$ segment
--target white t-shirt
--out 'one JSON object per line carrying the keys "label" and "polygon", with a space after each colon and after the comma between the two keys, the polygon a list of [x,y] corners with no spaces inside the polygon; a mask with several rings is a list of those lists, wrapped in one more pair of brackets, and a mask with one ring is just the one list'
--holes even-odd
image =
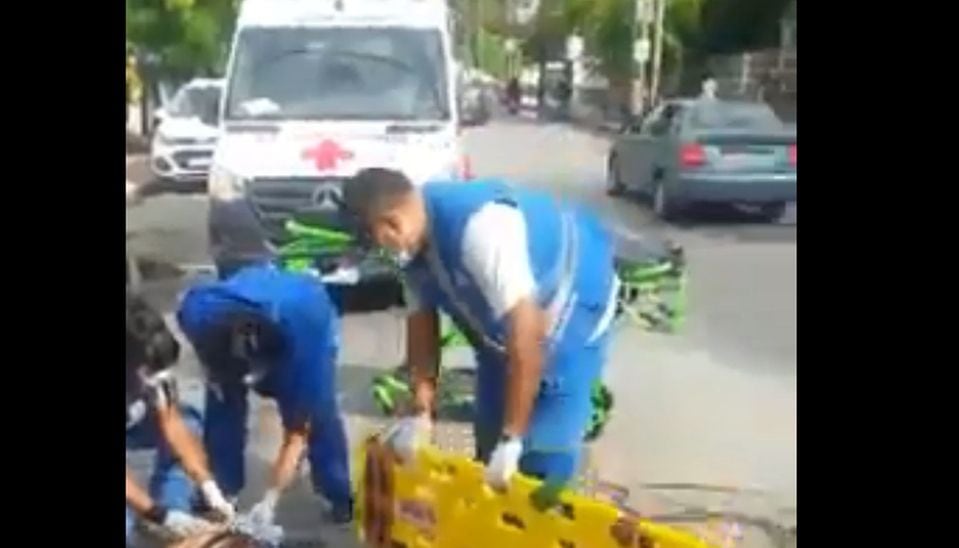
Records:
{"label": "white t-shirt", "polygon": [[[490,203],[483,206],[471,216],[464,229],[462,243],[463,264],[476,283],[498,319],[503,317],[522,299],[535,294],[536,285],[529,260],[527,229],[524,217],[517,208],[502,203]],[[408,292],[406,301],[411,310],[418,310],[421,305],[417,296]]]}
{"label": "white t-shirt", "polygon": [[[522,299],[535,294],[537,286],[529,259],[527,227],[523,215],[517,208],[501,203],[489,203],[480,208],[468,221],[463,233],[462,250],[464,266],[477,284],[497,319],[501,319]],[[606,308],[587,342],[591,342],[607,331],[615,316],[619,282],[615,277]],[[420,309],[422,304],[415,293],[407,291],[406,302],[411,312]]]}

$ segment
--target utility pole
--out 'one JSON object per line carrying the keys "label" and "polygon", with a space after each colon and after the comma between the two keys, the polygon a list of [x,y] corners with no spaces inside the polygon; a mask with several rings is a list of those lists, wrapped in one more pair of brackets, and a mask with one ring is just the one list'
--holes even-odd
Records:
{"label": "utility pole", "polygon": [[[632,23],[631,58],[635,62],[637,42],[643,29],[640,21],[644,0],[635,0],[634,5],[634,14]],[[632,69],[629,73],[629,82],[627,88],[627,100],[630,108],[626,109],[629,115],[635,115],[635,80]],[[640,64],[639,75],[640,88],[642,88],[642,64]]]}
{"label": "utility pole", "polygon": [[658,101],[660,81],[661,79],[661,66],[663,54],[663,48],[664,38],[663,34],[664,28],[664,19],[666,4],[668,0],[656,0],[655,37],[656,40],[655,53],[653,60],[653,72],[651,80],[650,93],[650,99],[653,101]]}
{"label": "utility pole", "polygon": [[[648,78],[647,74],[648,58],[648,30],[650,7],[651,0],[636,0],[633,29],[633,57],[639,66],[638,70],[639,94],[638,108],[640,115],[644,110],[644,105],[648,96]],[[631,83],[630,102],[634,103],[636,93]],[[636,51],[638,47],[641,51]]]}
{"label": "utility pole", "polygon": [[505,0],[505,19],[507,31],[509,36],[505,44],[505,48],[507,52],[507,66],[506,75],[507,79],[518,76],[521,64],[517,59],[519,48],[514,33],[518,19],[516,12],[517,9],[516,0]]}

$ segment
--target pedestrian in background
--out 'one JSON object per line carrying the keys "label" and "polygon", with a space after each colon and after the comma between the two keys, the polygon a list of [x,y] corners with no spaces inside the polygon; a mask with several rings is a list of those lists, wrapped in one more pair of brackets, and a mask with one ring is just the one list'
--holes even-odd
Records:
{"label": "pedestrian in background", "polygon": [[701,92],[700,98],[709,99],[713,100],[717,98],[718,84],[715,78],[711,74],[707,74],[702,81]]}

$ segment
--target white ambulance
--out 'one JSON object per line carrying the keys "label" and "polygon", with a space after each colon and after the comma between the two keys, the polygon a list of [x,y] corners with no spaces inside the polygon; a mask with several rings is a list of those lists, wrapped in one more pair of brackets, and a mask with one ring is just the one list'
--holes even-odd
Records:
{"label": "white ambulance", "polygon": [[[400,169],[416,182],[463,177],[468,164],[460,148],[451,22],[445,0],[246,0],[241,6],[227,71],[221,110],[221,135],[214,156],[208,188],[210,201],[209,230],[212,257],[222,275],[250,262],[271,258],[286,237],[282,226],[293,214],[319,214],[330,228],[342,228],[344,219],[340,212],[343,181],[361,169],[373,166]],[[388,272],[374,268],[361,271],[361,282],[386,280]]]}

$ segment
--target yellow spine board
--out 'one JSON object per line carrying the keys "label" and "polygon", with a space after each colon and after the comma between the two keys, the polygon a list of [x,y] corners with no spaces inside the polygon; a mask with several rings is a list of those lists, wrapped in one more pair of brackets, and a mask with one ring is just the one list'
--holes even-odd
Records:
{"label": "yellow spine board", "polygon": [[539,548],[711,548],[706,541],[690,533],[650,522],[625,512],[611,504],[572,493],[561,494],[558,507],[544,512],[532,507],[530,496],[540,483],[525,477],[516,476],[505,493],[497,493],[484,482],[482,466],[468,459],[444,453],[434,448],[421,449],[415,462],[404,465],[397,462],[391,451],[372,436],[358,451],[356,465],[358,491],[357,521],[360,537],[366,545],[375,547],[436,548],[475,548],[481,546]]}

